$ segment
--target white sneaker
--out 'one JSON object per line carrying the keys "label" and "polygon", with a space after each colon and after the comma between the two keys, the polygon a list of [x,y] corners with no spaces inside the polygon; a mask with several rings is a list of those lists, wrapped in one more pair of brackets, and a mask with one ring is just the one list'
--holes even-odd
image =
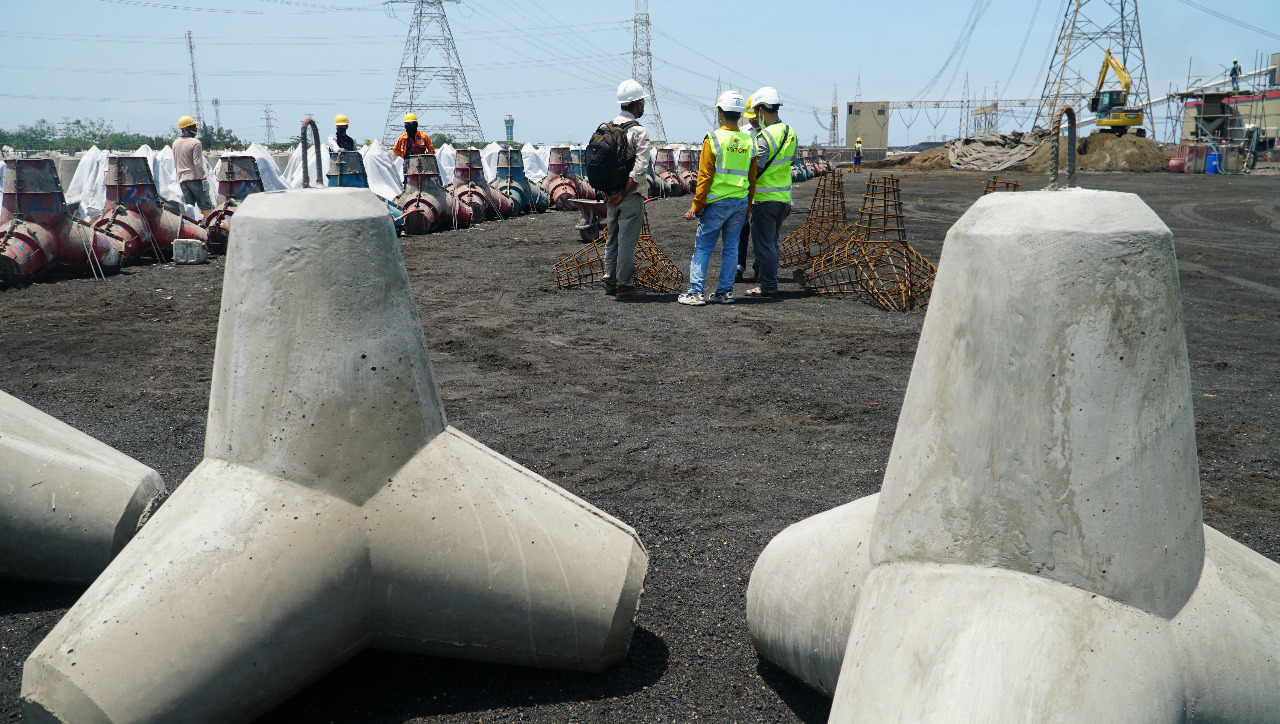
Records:
{"label": "white sneaker", "polygon": [[713,303],[732,304],[735,300],[732,291],[721,293],[718,292],[711,295],[708,300],[709,302]]}
{"label": "white sneaker", "polygon": [[682,294],[678,297],[678,301],[680,304],[692,306],[702,306],[706,304],[704,297],[701,293],[696,293],[691,290]]}

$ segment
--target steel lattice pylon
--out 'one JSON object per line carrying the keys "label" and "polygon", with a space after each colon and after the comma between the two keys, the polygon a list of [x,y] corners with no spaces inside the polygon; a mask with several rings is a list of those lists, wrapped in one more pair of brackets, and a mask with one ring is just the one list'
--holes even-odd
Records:
{"label": "steel lattice pylon", "polygon": [[1048,119],[1064,103],[1083,111],[1094,92],[1105,53],[1108,49],[1122,62],[1132,78],[1127,105],[1133,107],[1145,106],[1149,101],[1149,89],[1138,13],[1137,0],[1069,0],[1049,71],[1042,92],[1035,121],[1036,125],[1047,125]]}
{"label": "steel lattice pylon", "polygon": [[648,0],[635,0],[634,32],[632,58],[632,70],[633,78],[642,85],[648,95],[646,113],[652,116],[652,124],[649,128],[651,141],[666,140],[665,130],[662,121],[657,97],[652,78],[652,55],[650,51],[650,23],[648,11]]}
{"label": "steel lattice pylon", "polygon": [[391,146],[403,132],[403,115],[411,112],[418,116],[421,130],[428,133],[441,132],[453,137],[455,145],[483,145],[484,135],[444,9],[444,3],[458,0],[387,0],[388,5],[413,4],[413,18],[407,36],[395,90],[390,103],[383,139],[385,145]]}

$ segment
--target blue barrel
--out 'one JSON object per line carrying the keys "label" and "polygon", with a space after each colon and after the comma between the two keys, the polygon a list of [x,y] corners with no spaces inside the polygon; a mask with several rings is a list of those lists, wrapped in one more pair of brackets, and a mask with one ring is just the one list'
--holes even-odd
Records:
{"label": "blue barrel", "polygon": [[1216,174],[1220,173],[1222,153],[1210,153],[1206,155],[1205,168],[1205,174]]}

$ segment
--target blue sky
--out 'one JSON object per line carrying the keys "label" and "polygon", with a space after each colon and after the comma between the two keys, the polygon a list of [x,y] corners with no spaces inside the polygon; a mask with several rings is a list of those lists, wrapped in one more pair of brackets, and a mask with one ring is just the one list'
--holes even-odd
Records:
{"label": "blue sky", "polygon": [[[264,139],[263,103],[271,103],[278,136],[295,132],[302,117],[314,112],[325,134],[334,113],[347,113],[357,138],[380,137],[402,54],[410,5],[398,5],[394,14],[376,0],[6,0],[0,30],[0,127],[11,128],[40,119],[105,118],[123,129],[159,134],[189,110],[189,68],[184,32],[193,30],[205,115],[212,118],[212,98],[221,99],[221,123],[249,141]],[[784,116],[806,139],[827,138],[810,108],[829,109],[835,84],[842,104],[853,99],[860,73],[862,100],[906,100],[916,95],[939,70],[969,13],[971,2],[932,0],[862,3],[832,0],[786,3],[745,0],[732,5],[706,0],[650,0],[654,75],[668,138],[695,141],[707,127],[695,101],[713,102],[717,80],[748,93],[764,82],[778,87],[785,98]],[[630,72],[632,2],[545,0],[468,0],[445,4],[481,122],[489,139],[502,139],[504,114],[516,116],[516,139],[535,142],[581,141],[614,110],[614,88]],[[959,98],[965,73],[975,96],[999,87],[1001,97],[1031,98],[1039,95],[1045,59],[1061,23],[1062,0],[1040,0],[1035,23],[1030,23],[1037,0],[992,0],[946,98]],[[1175,0],[1146,1],[1140,6],[1151,89],[1157,97],[1192,74],[1218,73],[1236,56],[1250,70],[1257,56],[1280,52],[1280,40],[1241,28]],[[1273,0],[1235,0],[1228,13],[1280,35],[1280,17]],[[895,118],[892,143],[918,142],[935,129],[919,117],[910,128]],[[955,114],[940,122],[937,133],[955,135]],[[737,25],[745,29],[737,39],[719,29]],[[1012,66],[1025,37],[1028,41],[1019,65]],[[945,78],[927,98],[941,97]]]}

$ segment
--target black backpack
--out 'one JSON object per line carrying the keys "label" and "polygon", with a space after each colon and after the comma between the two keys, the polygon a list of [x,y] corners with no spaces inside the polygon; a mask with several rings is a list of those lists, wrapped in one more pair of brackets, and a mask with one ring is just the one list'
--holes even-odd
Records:
{"label": "black backpack", "polygon": [[587,179],[591,186],[604,193],[615,193],[625,189],[628,177],[633,169],[636,159],[627,140],[627,130],[641,124],[633,120],[616,126],[612,122],[601,124],[591,138],[585,149],[584,157]]}

